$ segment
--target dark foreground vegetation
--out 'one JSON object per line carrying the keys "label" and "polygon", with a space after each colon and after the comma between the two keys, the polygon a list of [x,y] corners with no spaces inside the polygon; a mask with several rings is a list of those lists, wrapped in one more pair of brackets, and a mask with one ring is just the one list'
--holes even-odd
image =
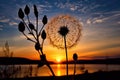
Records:
{"label": "dark foreground vegetation", "polygon": [[[107,72],[101,71],[100,71],[93,73],[89,73],[79,74],[75,76],[71,75],[69,76],[69,80],[120,80],[120,71],[111,71]],[[16,78],[14,79],[21,80],[67,80],[67,77],[65,76],[55,76],[57,77],[50,76],[47,76],[43,77],[32,77],[20,78]],[[14,78],[10,78],[8,79],[12,79]]]}

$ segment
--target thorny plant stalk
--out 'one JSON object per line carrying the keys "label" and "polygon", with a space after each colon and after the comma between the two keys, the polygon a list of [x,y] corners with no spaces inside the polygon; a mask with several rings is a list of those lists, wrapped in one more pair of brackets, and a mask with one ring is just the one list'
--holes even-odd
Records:
{"label": "thorny plant stalk", "polygon": [[[43,52],[43,47],[44,41],[46,38],[46,33],[44,29],[44,27],[47,23],[47,17],[45,14],[42,20],[43,25],[41,29],[39,31],[38,24],[38,11],[36,5],[32,6],[34,7],[34,14],[36,18],[36,26],[33,25],[30,21],[29,16],[30,10],[28,6],[26,4],[24,11],[23,13],[23,10],[21,8],[19,9],[18,14],[19,17],[22,21],[19,23],[18,28],[19,30],[27,39],[28,40],[34,43],[35,43],[35,48],[38,52],[40,56],[41,59],[38,65],[38,67],[42,67],[43,65],[47,65],[51,72],[54,77],[55,75],[49,63],[46,58],[46,56]],[[25,28],[26,26],[29,33],[27,34],[25,32]],[[26,22],[25,21],[24,17],[25,17],[26,14],[28,23]],[[33,39],[31,39],[28,35],[34,36],[33,37]],[[40,35],[42,39],[42,42],[39,41]]]}

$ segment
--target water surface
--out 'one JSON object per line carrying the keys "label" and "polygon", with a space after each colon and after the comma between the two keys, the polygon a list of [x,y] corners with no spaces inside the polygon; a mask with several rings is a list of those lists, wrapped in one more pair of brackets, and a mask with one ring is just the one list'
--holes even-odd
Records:
{"label": "water surface", "polygon": [[[13,71],[14,70],[16,70],[16,73],[10,77],[28,77],[43,76],[52,76],[52,75],[48,67],[45,65],[42,67],[38,68],[37,65],[33,65],[29,64],[31,65],[14,65],[14,69],[13,67],[12,69],[13,65],[10,65],[6,67],[5,65],[0,65],[1,71],[0,69],[1,73],[3,73],[2,69],[7,69],[7,73],[9,73]],[[120,65],[113,65],[109,64],[111,65],[101,64],[77,64],[76,67],[76,74],[80,74],[84,73],[85,70],[88,70],[89,73],[92,73],[100,70],[105,71],[107,71],[120,70]],[[51,66],[56,76],[61,76],[66,75],[66,65],[64,64],[52,64]],[[72,75],[74,71],[74,66],[73,64],[69,64],[69,75]],[[2,79],[4,76],[3,74]],[[1,74],[0,77],[1,79]]]}

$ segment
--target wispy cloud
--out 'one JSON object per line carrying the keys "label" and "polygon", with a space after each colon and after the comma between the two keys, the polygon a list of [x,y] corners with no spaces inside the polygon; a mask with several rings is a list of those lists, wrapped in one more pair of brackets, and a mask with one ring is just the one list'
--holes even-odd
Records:
{"label": "wispy cloud", "polygon": [[17,26],[19,24],[16,22],[9,22],[9,25],[12,26]]}
{"label": "wispy cloud", "polygon": [[[100,13],[95,13],[90,16],[91,17],[87,19],[86,22],[88,24],[95,24],[104,22],[111,21],[112,24],[113,20],[115,23],[115,20],[117,24],[118,20],[118,19],[120,15],[120,12],[118,11],[110,11],[112,12]],[[95,17],[93,17],[94,15]],[[96,15],[97,15],[98,16],[96,16]]]}
{"label": "wispy cloud", "polygon": [[19,23],[15,22],[17,20],[12,20],[8,18],[1,18],[0,21],[0,23],[4,23],[1,25],[3,28],[4,25],[3,24],[11,26],[15,26]]}
{"label": "wispy cloud", "polygon": [[63,2],[58,2],[60,1],[56,2],[53,4],[59,8],[63,9],[67,9],[73,11],[77,10],[79,6],[77,2],[70,3],[69,1]]}
{"label": "wispy cloud", "polygon": [[88,24],[92,24],[92,21],[89,19],[87,19],[86,23]]}
{"label": "wispy cloud", "polygon": [[93,22],[94,23],[101,23],[105,20],[101,19],[98,19]]}
{"label": "wispy cloud", "polygon": [[4,22],[2,23],[8,22],[11,20],[9,19],[1,19],[0,22]]}
{"label": "wispy cloud", "polygon": [[77,10],[78,6],[73,5],[73,6],[70,7],[70,10],[73,11]]}

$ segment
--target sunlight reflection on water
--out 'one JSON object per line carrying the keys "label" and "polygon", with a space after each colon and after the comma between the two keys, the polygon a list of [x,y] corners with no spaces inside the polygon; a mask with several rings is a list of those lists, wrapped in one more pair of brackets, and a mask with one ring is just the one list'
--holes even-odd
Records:
{"label": "sunlight reflection on water", "polygon": [[57,64],[57,76],[61,76],[61,70],[60,69],[61,65],[59,64]]}
{"label": "sunlight reflection on water", "polygon": [[[108,70],[109,71],[116,70],[120,70],[120,65],[108,65],[108,69],[106,70],[106,65],[104,64],[85,64],[84,67],[85,67],[83,71],[82,69],[81,71],[81,67],[83,67],[83,64],[77,64],[76,69],[76,74],[81,74],[85,71],[84,70],[88,70],[89,73],[91,73],[95,72],[99,70],[106,71]],[[66,75],[66,65],[64,64],[55,64],[51,65],[51,66],[56,76],[59,76]],[[49,69],[45,66],[41,68],[40,68],[38,72],[38,76],[51,76],[52,75]],[[73,64],[69,64],[69,75],[73,75],[74,69],[74,65]],[[40,74],[41,73],[43,74]]]}
{"label": "sunlight reflection on water", "polygon": [[[45,65],[42,67],[38,68],[37,65],[15,65],[16,67],[21,66],[21,71],[19,71],[17,75],[19,75],[16,77],[22,77],[29,76],[27,77],[31,76],[29,77],[42,76],[52,76],[52,75],[48,67]],[[88,70],[89,73],[91,73],[95,72],[99,70],[105,71],[120,70],[120,65],[112,65],[98,64],[83,64],[85,65],[81,64],[77,64],[76,67],[76,74],[81,74],[85,71],[83,70]],[[66,75],[66,64],[52,64],[51,66],[56,76],[59,76]],[[74,69],[74,65],[73,64],[69,64],[69,75],[73,75]],[[0,68],[2,66],[3,69],[5,65],[1,65]],[[10,72],[9,69],[8,72]]]}
{"label": "sunlight reflection on water", "polygon": [[[120,70],[120,65],[107,65],[108,69],[106,69],[106,65],[104,64],[85,64],[84,67],[86,68],[83,70],[81,70],[81,68],[83,65],[84,64],[77,64],[76,69],[76,74],[82,74],[84,70],[88,70],[89,73],[92,73],[100,70],[105,71],[109,70],[108,71],[116,70]],[[66,75],[66,65],[64,64],[55,64],[51,65],[51,66],[56,76],[59,76]],[[43,73],[38,75],[39,76],[51,76],[52,75],[49,69],[45,66],[43,68],[42,66],[39,70],[39,73]],[[74,65],[73,64],[69,64],[69,75],[73,75],[74,69]]]}

